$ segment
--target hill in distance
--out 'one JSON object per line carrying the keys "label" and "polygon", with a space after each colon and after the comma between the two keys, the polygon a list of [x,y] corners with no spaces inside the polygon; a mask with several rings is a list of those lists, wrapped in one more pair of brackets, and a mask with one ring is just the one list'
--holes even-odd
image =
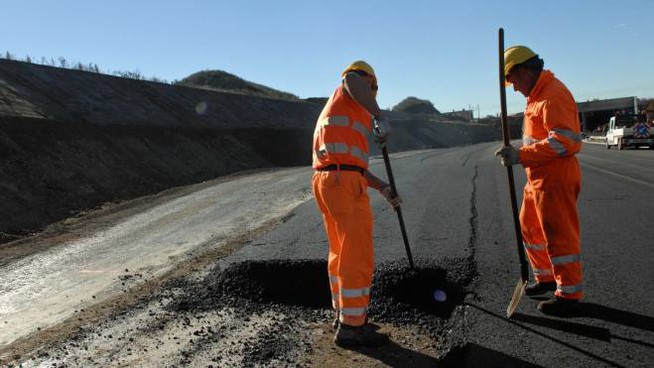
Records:
{"label": "hill in distance", "polygon": [[401,102],[397,105],[392,108],[392,111],[408,113],[434,114],[441,114],[434,106],[430,101],[416,98],[417,97],[407,97]]}
{"label": "hill in distance", "polygon": [[288,100],[299,100],[298,97],[290,93],[281,91],[262,85],[245,80],[235,75],[219,70],[205,70],[190,75],[176,83],[179,85],[190,87],[207,89],[225,92],[232,92],[247,95],[265,97]]}

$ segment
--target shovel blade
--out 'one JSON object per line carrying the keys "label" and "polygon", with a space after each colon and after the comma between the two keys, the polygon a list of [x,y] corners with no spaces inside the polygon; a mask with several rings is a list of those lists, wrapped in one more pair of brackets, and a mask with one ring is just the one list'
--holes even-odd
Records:
{"label": "shovel blade", "polygon": [[527,280],[520,279],[517,284],[515,288],[509,305],[507,308],[507,318],[511,318],[511,317],[519,305],[523,294],[524,294],[525,288],[527,284]]}

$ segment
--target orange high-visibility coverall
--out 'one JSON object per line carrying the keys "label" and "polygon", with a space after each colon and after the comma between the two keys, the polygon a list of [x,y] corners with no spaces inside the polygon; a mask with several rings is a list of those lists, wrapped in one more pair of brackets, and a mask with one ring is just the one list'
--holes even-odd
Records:
{"label": "orange high-visibility coverall", "polygon": [[578,161],[575,155],[582,147],[577,107],[571,92],[550,71],[544,70],[529,95],[524,117],[523,145],[519,151],[520,163],[525,167],[527,178],[520,217],[524,245],[537,282],[557,282],[556,296],[568,299],[580,299],[582,295],[582,275],[579,218],[576,203],[581,185],[581,175]]}
{"label": "orange high-visibility coverall", "polygon": [[[371,288],[374,263],[372,238],[373,232],[373,220],[367,192],[367,183],[362,170],[367,170],[369,153],[368,138],[372,130],[372,116],[339,86],[329,99],[316,124],[313,140],[313,166],[315,170],[312,180],[312,188],[318,206],[322,213],[329,243],[328,270],[333,307],[339,314],[340,322],[347,325],[359,326],[365,323]],[[342,165],[362,168],[361,172],[345,170],[320,171],[335,164],[338,168]]]}

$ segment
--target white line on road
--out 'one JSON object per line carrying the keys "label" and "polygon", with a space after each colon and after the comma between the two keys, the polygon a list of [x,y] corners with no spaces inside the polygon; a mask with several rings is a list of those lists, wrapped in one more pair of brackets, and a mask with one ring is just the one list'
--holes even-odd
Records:
{"label": "white line on road", "polygon": [[586,163],[581,162],[580,164],[583,166],[588,167],[601,172],[617,177],[624,179],[641,184],[645,185],[649,187],[654,188],[654,184],[641,180],[631,177],[620,174],[615,172],[600,168],[596,166]]}

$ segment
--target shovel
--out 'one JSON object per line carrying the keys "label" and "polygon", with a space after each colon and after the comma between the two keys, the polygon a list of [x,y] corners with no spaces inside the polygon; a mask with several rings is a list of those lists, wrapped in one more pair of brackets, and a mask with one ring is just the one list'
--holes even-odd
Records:
{"label": "shovel", "polygon": [[[408,259],[411,269],[415,269],[407,234],[402,214],[401,208],[399,206],[395,208],[398,219],[407,255]],[[397,192],[395,183],[391,167],[389,155],[387,149],[384,144],[381,149],[384,161],[389,182],[392,191],[395,196],[397,196]],[[374,124],[374,129],[378,131],[381,129],[375,119]]]}
{"label": "shovel", "polygon": [[[507,319],[511,317],[519,305],[528,280],[528,266],[522,242],[522,236],[520,226],[512,166],[506,166],[509,184],[514,226],[521,269],[521,277],[518,281],[507,309]],[[504,54],[504,31],[502,27],[499,30],[499,75],[501,108],[501,117],[503,138],[504,146],[510,146],[510,135],[507,118],[506,98],[504,69],[505,65]]]}

